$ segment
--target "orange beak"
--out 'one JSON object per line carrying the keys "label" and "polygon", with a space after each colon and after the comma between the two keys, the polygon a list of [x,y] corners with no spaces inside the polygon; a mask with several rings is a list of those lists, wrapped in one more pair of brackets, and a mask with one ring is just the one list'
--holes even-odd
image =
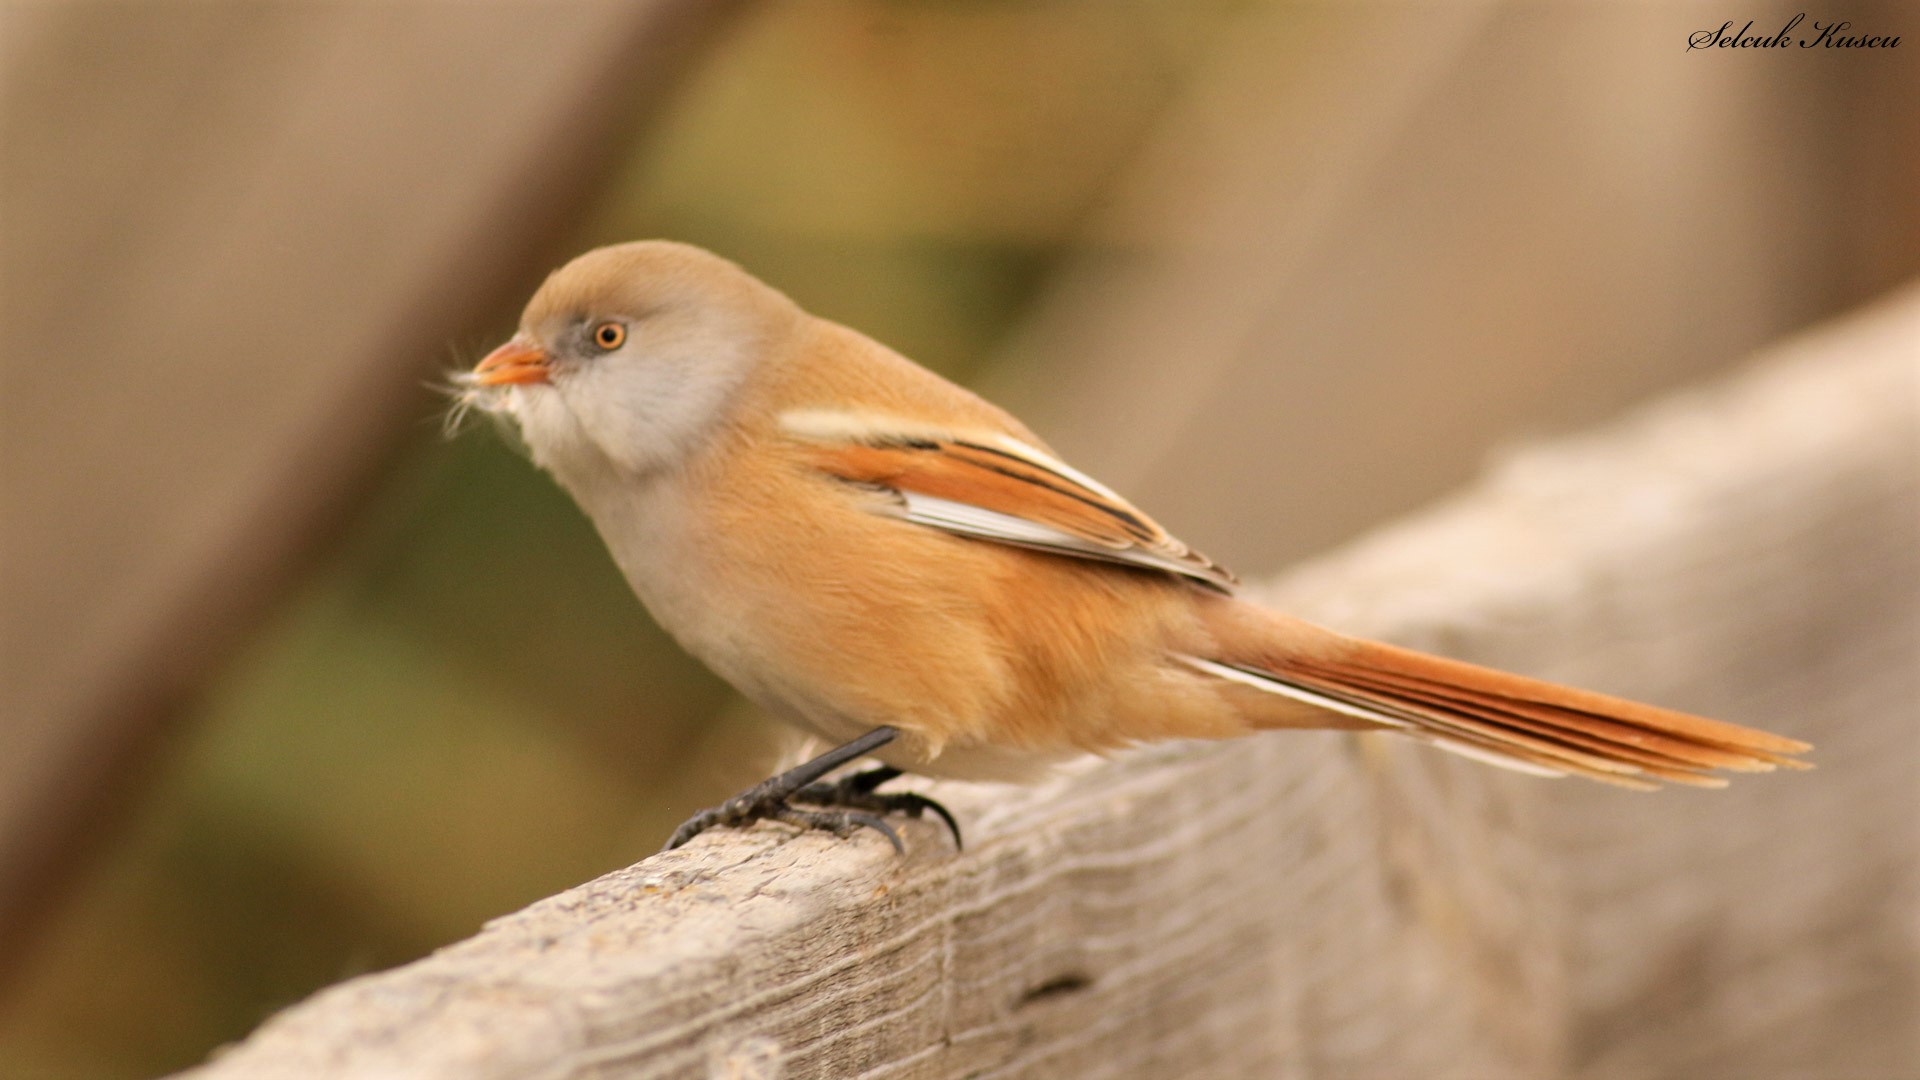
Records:
{"label": "orange beak", "polygon": [[549,381],[551,356],[542,349],[516,338],[510,340],[493,351],[474,368],[470,377],[474,385],[485,387],[524,384],[543,384]]}

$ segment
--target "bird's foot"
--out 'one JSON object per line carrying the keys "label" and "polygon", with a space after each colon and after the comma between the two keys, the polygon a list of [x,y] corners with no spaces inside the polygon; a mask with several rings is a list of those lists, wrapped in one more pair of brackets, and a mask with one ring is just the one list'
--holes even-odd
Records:
{"label": "bird's foot", "polygon": [[884,767],[857,773],[833,783],[818,782],[826,773],[892,741],[899,734],[893,727],[882,727],[746,790],[717,806],[699,812],[676,829],[662,851],[676,849],[708,829],[720,826],[742,826],[762,819],[782,821],[806,829],[822,829],[844,838],[866,827],[882,833],[899,853],[905,851],[899,836],[881,815],[898,812],[917,819],[930,808],[946,822],[959,845],[960,834],[954,818],[944,807],[924,796],[912,793],[882,794],[873,789],[901,774],[896,768]]}
{"label": "bird's foot", "polygon": [[795,806],[788,801],[799,793],[780,791],[769,781],[750,788],[721,804],[698,813],[678,827],[662,850],[678,848],[709,829],[721,826],[745,826],[759,820],[776,820],[808,829],[823,829],[843,838],[850,837],[862,827],[872,828],[885,836],[898,852],[905,850],[897,833],[883,818],[871,813],[849,809],[834,810]]}
{"label": "bird's foot", "polygon": [[879,793],[875,788],[901,775],[901,770],[890,767],[880,767],[849,775],[831,783],[814,783],[795,793],[793,799],[813,805],[878,814],[898,813],[917,820],[930,811],[939,817],[949,829],[957,850],[963,849],[962,835],[956,819],[943,805],[929,797],[915,792]]}

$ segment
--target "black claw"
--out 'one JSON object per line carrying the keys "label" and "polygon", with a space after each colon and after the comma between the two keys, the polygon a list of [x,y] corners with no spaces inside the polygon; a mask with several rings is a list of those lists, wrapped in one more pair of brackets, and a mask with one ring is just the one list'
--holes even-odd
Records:
{"label": "black claw", "polygon": [[709,828],[720,823],[722,819],[719,808],[712,808],[702,811],[681,824],[674,832],[661,850],[666,851],[678,848]]}
{"label": "black claw", "polygon": [[[893,727],[880,727],[853,741],[750,788],[718,806],[699,812],[676,829],[662,851],[677,849],[711,827],[745,825],[761,819],[773,819],[806,828],[820,828],[848,838],[862,828],[872,828],[886,837],[899,854],[905,851],[899,835],[880,815],[898,813],[917,819],[930,809],[947,824],[958,850],[962,844],[958,822],[940,803],[918,793],[878,793],[876,788],[902,774],[890,766],[874,768],[828,783],[819,781],[828,772],[892,741],[899,734]],[[805,808],[792,806],[789,800],[810,804]]]}
{"label": "black claw", "polygon": [[736,825],[746,823],[766,815],[775,807],[784,804],[751,798],[758,789],[750,789],[723,804],[701,811],[678,827],[661,850],[666,851],[678,848],[709,829],[721,825]]}
{"label": "black claw", "polygon": [[794,793],[792,799],[814,805],[853,808],[882,814],[899,813],[918,820],[929,809],[941,818],[949,829],[957,850],[964,848],[961,831],[954,816],[939,802],[918,793],[878,793],[876,787],[901,775],[901,771],[891,767],[881,767],[850,775],[832,783],[814,783]]}
{"label": "black claw", "polygon": [[776,819],[805,828],[817,828],[829,831],[842,838],[851,838],[861,827],[870,828],[881,833],[893,846],[897,854],[904,854],[904,846],[895,829],[883,819],[873,814],[852,810],[811,810],[788,806],[782,808],[773,815]]}
{"label": "black claw", "polygon": [[[965,850],[961,830],[954,815],[939,802],[928,797],[915,794],[910,796],[923,809],[932,811],[939,816],[949,829],[957,851]],[[918,818],[917,812],[911,815]]]}

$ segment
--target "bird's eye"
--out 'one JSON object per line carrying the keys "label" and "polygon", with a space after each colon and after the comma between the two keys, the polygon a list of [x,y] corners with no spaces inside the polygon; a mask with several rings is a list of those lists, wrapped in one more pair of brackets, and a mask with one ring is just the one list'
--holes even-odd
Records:
{"label": "bird's eye", "polygon": [[592,340],[602,350],[611,351],[619,348],[626,341],[627,332],[625,326],[617,322],[608,321],[596,325],[592,332]]}

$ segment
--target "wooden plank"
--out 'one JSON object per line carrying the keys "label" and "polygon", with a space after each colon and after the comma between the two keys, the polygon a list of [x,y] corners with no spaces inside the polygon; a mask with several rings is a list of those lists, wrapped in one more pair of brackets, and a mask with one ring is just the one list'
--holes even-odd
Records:
{"label": "wooden plank", "polygon": [[[1555,790],[1532,805],[1529,826],[1557,881],[1568,987],[1565,1075],[1581,1077],[1712,1076],[1771,1078],[1912,1076],[1920,1065],[1920,953],[1911,929],[1920,901],[1920,752],[1920,514],[1920,290],[1911,286],[1845,324],[1777,346],[1771,365],[1716,389],[1670,398],[1625,427],[1523,454],[1467,498],[1342,553],[1336,566],[1304,568],[1282,600],[1338,621],[1389,629],[1410,643],[1793,733],[1817,743],[1816,773],[1738,782],[1728,791],[1621,800],[1591,789]],[[1371,607],[1383,595],[1395,596],[1383,622]]]}
{"label": "wooden plank", "polygon": [[1595,434],[1523,453],[1453,501],[1269,586],[1272,600],[1345,628],[1727,715],[1819,742],[1818,772],[1746,779],[1727,792],[1638,795],[1509,775],[1382,737],[1279,734],[1227,744],[1155,747],[1079,768],[1031,790],[943,783],[937,791],[967,824],[972,847],[955,856],[933,824],[909,825],[905,859],[872,835],[844,843],[770,826],[713,835],[493,921],[478,935],[406,967],[349,981],[290,1009],[189,1077],[925,1077],[1742,1075],[1866,1074],[1911,1049],[1901,1026],[1869,1023],[1914,1014],[1916,945],[1907,925],[1915,863],[1913,720],[1916,368],[1920,363],[1920,289],[1911,289],[1710,389],[1667,400]]}

